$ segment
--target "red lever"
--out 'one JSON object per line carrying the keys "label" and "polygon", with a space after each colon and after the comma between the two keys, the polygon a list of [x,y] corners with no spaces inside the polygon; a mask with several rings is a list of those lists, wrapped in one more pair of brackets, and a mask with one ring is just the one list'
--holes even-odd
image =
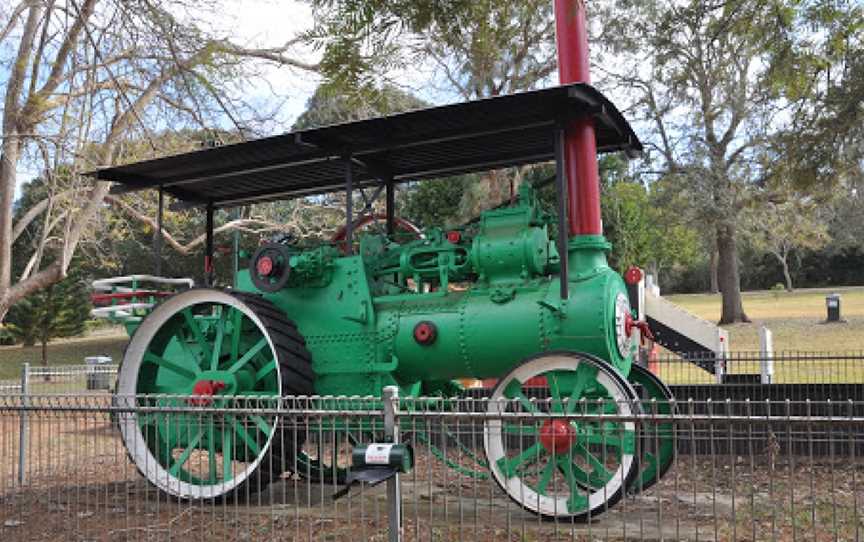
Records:
{"label": "red lever", "polygon": [[642,342],[644,343],[645,339],[653,341],[654,337],[647,321],[637,321],[628,313],[625,318],[625,333],[628,337],[631,335],[634,328],[639,330]]}
{"label": "red lever", "polygon": [[640,331],[642,339],[647,339],[652,341],[654,340],[654,336],[651,330],[647,321],[639,321],[635,323],[635,327]]}

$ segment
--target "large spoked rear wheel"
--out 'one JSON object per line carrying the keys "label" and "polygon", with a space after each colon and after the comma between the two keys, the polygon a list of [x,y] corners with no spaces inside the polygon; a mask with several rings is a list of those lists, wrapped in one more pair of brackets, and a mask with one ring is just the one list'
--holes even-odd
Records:
{"label": "large spoked rear wheel", "polygon": [[[569,352],[549,352],[527,359],[500,380],[493,391],[488,407],[488,414],[505,413],[502,418],[487,421],[485,429],[485,449],[489,466],[495,480],[513,500],[526,509],[545,517],[581,521],[600,514],[619,501],[638,472],[637,438],[636,425],[632,420],[608,421],[598,418],[604,414],[626,417],[638,414],[639,408],[634,389],[611,366],[598,358],[585,354]],[[506,418],[506,413],[531,413],[531,418],[519,420]]]}
{"label": "large spoked rear wheel", "polygon": [[[137,406],[160,407],[151,412],[121,413],[120,428],[123,441],[137,468],[149,481],[170,496],[183,499],[209,499],[230,497],[257,492],[292,466],[305,432],[276,413],[283,395],[307,395],[313,392],[311,357],[293,323],[271,303],[256,295],[197,288],[167,299],[143,321],[132,338],[120,368],[117,391],[121,401],[136,395]],[[163,407],[214,407],[227,409],[229,413],[165,412]],[[193,396],[189,398],[158,397],[154,394]]]}

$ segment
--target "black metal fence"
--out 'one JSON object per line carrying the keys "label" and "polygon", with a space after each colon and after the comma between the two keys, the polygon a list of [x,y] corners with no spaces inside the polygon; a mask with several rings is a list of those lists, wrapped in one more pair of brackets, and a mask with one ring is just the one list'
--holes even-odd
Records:
{"label": "black metal fence", "polygon": [[664,354],[649,362],[649,367],[670,386],[679,400],[693,399],[699,401],[713,400],[754,401],[782,401],[787,399],[795,401],[842,401],[847,400],[864,401],[864,351],[826,352],[782,351],[768,355],[758,352],[732,352],[720,357],[702,354]]}
{"label": "black metal fence", "polygon": [[[414,467],[398,480],[398,492],[390,494],[384,486],[355,485],[343,498],[333,499],[343,487],[339,472],[351,473],[350,449],[359,442],[386,437],[383,402],[366,398],[284,398],[277,408],[270,402],[237,404],[228,409],[178,401],[179,407],[165,407],[164,397],[122,399],[96,396],[0,397],[0,540],[161,540],[218,538],[222,540],[509,540],[859,540],[864,534],[864,406],[854,402],[752,403],[681,401],[670,415],[656,414],[649,405],[639,414],[602,414],[615,409],[581,407],[566,415],[521,408],[491,408],[488,399],[403,399],[394,405],[395,434],[414,448]],[[536,446],[536,425],[550,417],[596,428],[595,439],[613,439],[613,424],[628,424],[639,436],[634,454],[641,456],[659,440],[673,438],[680,455],[658,484],[648,487],[623,480],[616,486],[615,458],[596,456],[612,473],[605,480],[611,496],[616,487],[627,484],[626,496],[579,521],[541,518],[524,509],[538,483],[552,491],[589,492],[588,486],[567,486],[557,471],[539,483],[553,458]],[[284,420],[276,437],[282,449],[301,442],[303,454],[269,455],[257,466],[277,475],[253,478],[229,498],[183,500],[166,495],[172,475],[187,472],[203,476],[214,468],[204,445],[190,453],[173,449],[164,473],[132,460],[119,432],[125,423],[148,424],[158,415],[177,434],[230,428],[235,451],[243,433],[278,415]],[[522,461],[518,475],[528,480],[523,490],[506,492],[492,476],[484,453],[488,440],[506,430],[512,453],[506,461]],[[396,534],[389,527],[394,499],[402,512]],[[250,458],[233,458],[230,468],[242,473]],[[215,465],[218,473],[227,472],[224,449]],[[578,468],[589,469],[583,458],[563,456]]]}

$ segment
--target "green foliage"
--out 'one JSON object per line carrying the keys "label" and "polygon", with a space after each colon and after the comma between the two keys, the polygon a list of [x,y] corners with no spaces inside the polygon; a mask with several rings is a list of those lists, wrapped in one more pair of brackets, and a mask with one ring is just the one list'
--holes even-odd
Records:
{"label": "green foliage", "polygon": [[688,265],[695,261],[698,248],[698,233],[680,222],[680,217],[659,206],[657,197],[640,184],[631,182],[618,182],[608,187],[601,200],[604,219],[604,233],[613,246],[610,256],[610,264],[621,272],[634,265],[647,268],[656,275],[675,266]]}
{"label": "green foliage", "polygon": [[379,0],[311,0],[316,21],[315,28],[305,34],[306,40],[323,53],[319,68],[325,77],[327,86],[355,94],[374,93],[379,75],[406,64],[401,41],[406,33],[419,32],[433,25],[449,26],[471,7],[473,2],[466,0],[399,0],[395,1]]}
{"label": "green foliage", "polygon": [[312,0],[316,17],[316,26],[305,38],[324,52],[320,67],[328,86],[350,94],[363,94],[376,88],[375,81],[392,70],[431,60],[438,68],[451,89],[465,99],[509,93],[534,87],[554,71],[556,65],[554,47],[554,21],[552,15],[552,2],[545,0],[529,0],[518,2],[471,1],[457,0],[439,2],[430,0],[386,2],[381,0]]}
{"label": "green foliage", "polygon": [[7,319],[9,331],[26,346],[32,346],[38,341],[45,345],[53,338],[70,337],[84,333],[86,321],[89,317],[90,307],[88,286],[83,279],[77,266],[72,266],[66,279],[22,300],[10,309]]}
{"label": "green foliage", "polygon": [[0,324],[0,346],[5,346],[14,345],[16,341],[15,336],[6,326]]}
{"label": "green foliage", "polygon": [[400,197],[397,203],[399,215],[407,218],[422,228],[435,227],[454,227],[464,221],[460,211],[460,203],[467,185],[472,180],[470,175],[450,178],[438,179],[411,184],[400,191]]}
{"label": "green foliage", "polygon": [[313,95],[307,100],[306,109],[297,119],[291,130],[300,130],[375,117],[421,108],[428,107],[428,103],[391,85],[385,85],[372,91],[361,95],[339,92],[330,87],[322,85],[318,87]]}
{"label": "green foliage", "polygon": [[763,253],[768,253],[775,257],[782,267],[786,288],[791,291],[793,282],[790,271],[790,255],[805,250],[821,249],[830,241],[826,208],[819,205],[814,198],[792,193],[787,193],[777,197],[778,201],[767,201],[746,211],[743,218],[747,238],[755,249]]}

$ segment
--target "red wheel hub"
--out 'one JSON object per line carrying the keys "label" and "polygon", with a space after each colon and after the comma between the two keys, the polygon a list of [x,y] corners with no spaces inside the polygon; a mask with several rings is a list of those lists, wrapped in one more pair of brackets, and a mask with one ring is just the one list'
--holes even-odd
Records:
{"label": "red wheel hub", "polygon": [[262,256],[256,263],[256,269],[259,275],[264,277],[268,276],[272,273],[274,266],[273,260],[267,256]]}
{"label": "red wheel hub", "polygon": [[562,454],[567,452],[573,445],[576,441],[576,434],[574,429],[567,421],[559,419],[553,420],[545,420],[540,429],[540,441],[544,448],[552,454]]}
{"label": "red wheel hub", "polygon": [[188,404],[196,406],[209,406],[212,402],[212,397],[227,387],[223,381],[205,380],[200,380],[193,385],[192,395],[197,396],[188,400]]}

